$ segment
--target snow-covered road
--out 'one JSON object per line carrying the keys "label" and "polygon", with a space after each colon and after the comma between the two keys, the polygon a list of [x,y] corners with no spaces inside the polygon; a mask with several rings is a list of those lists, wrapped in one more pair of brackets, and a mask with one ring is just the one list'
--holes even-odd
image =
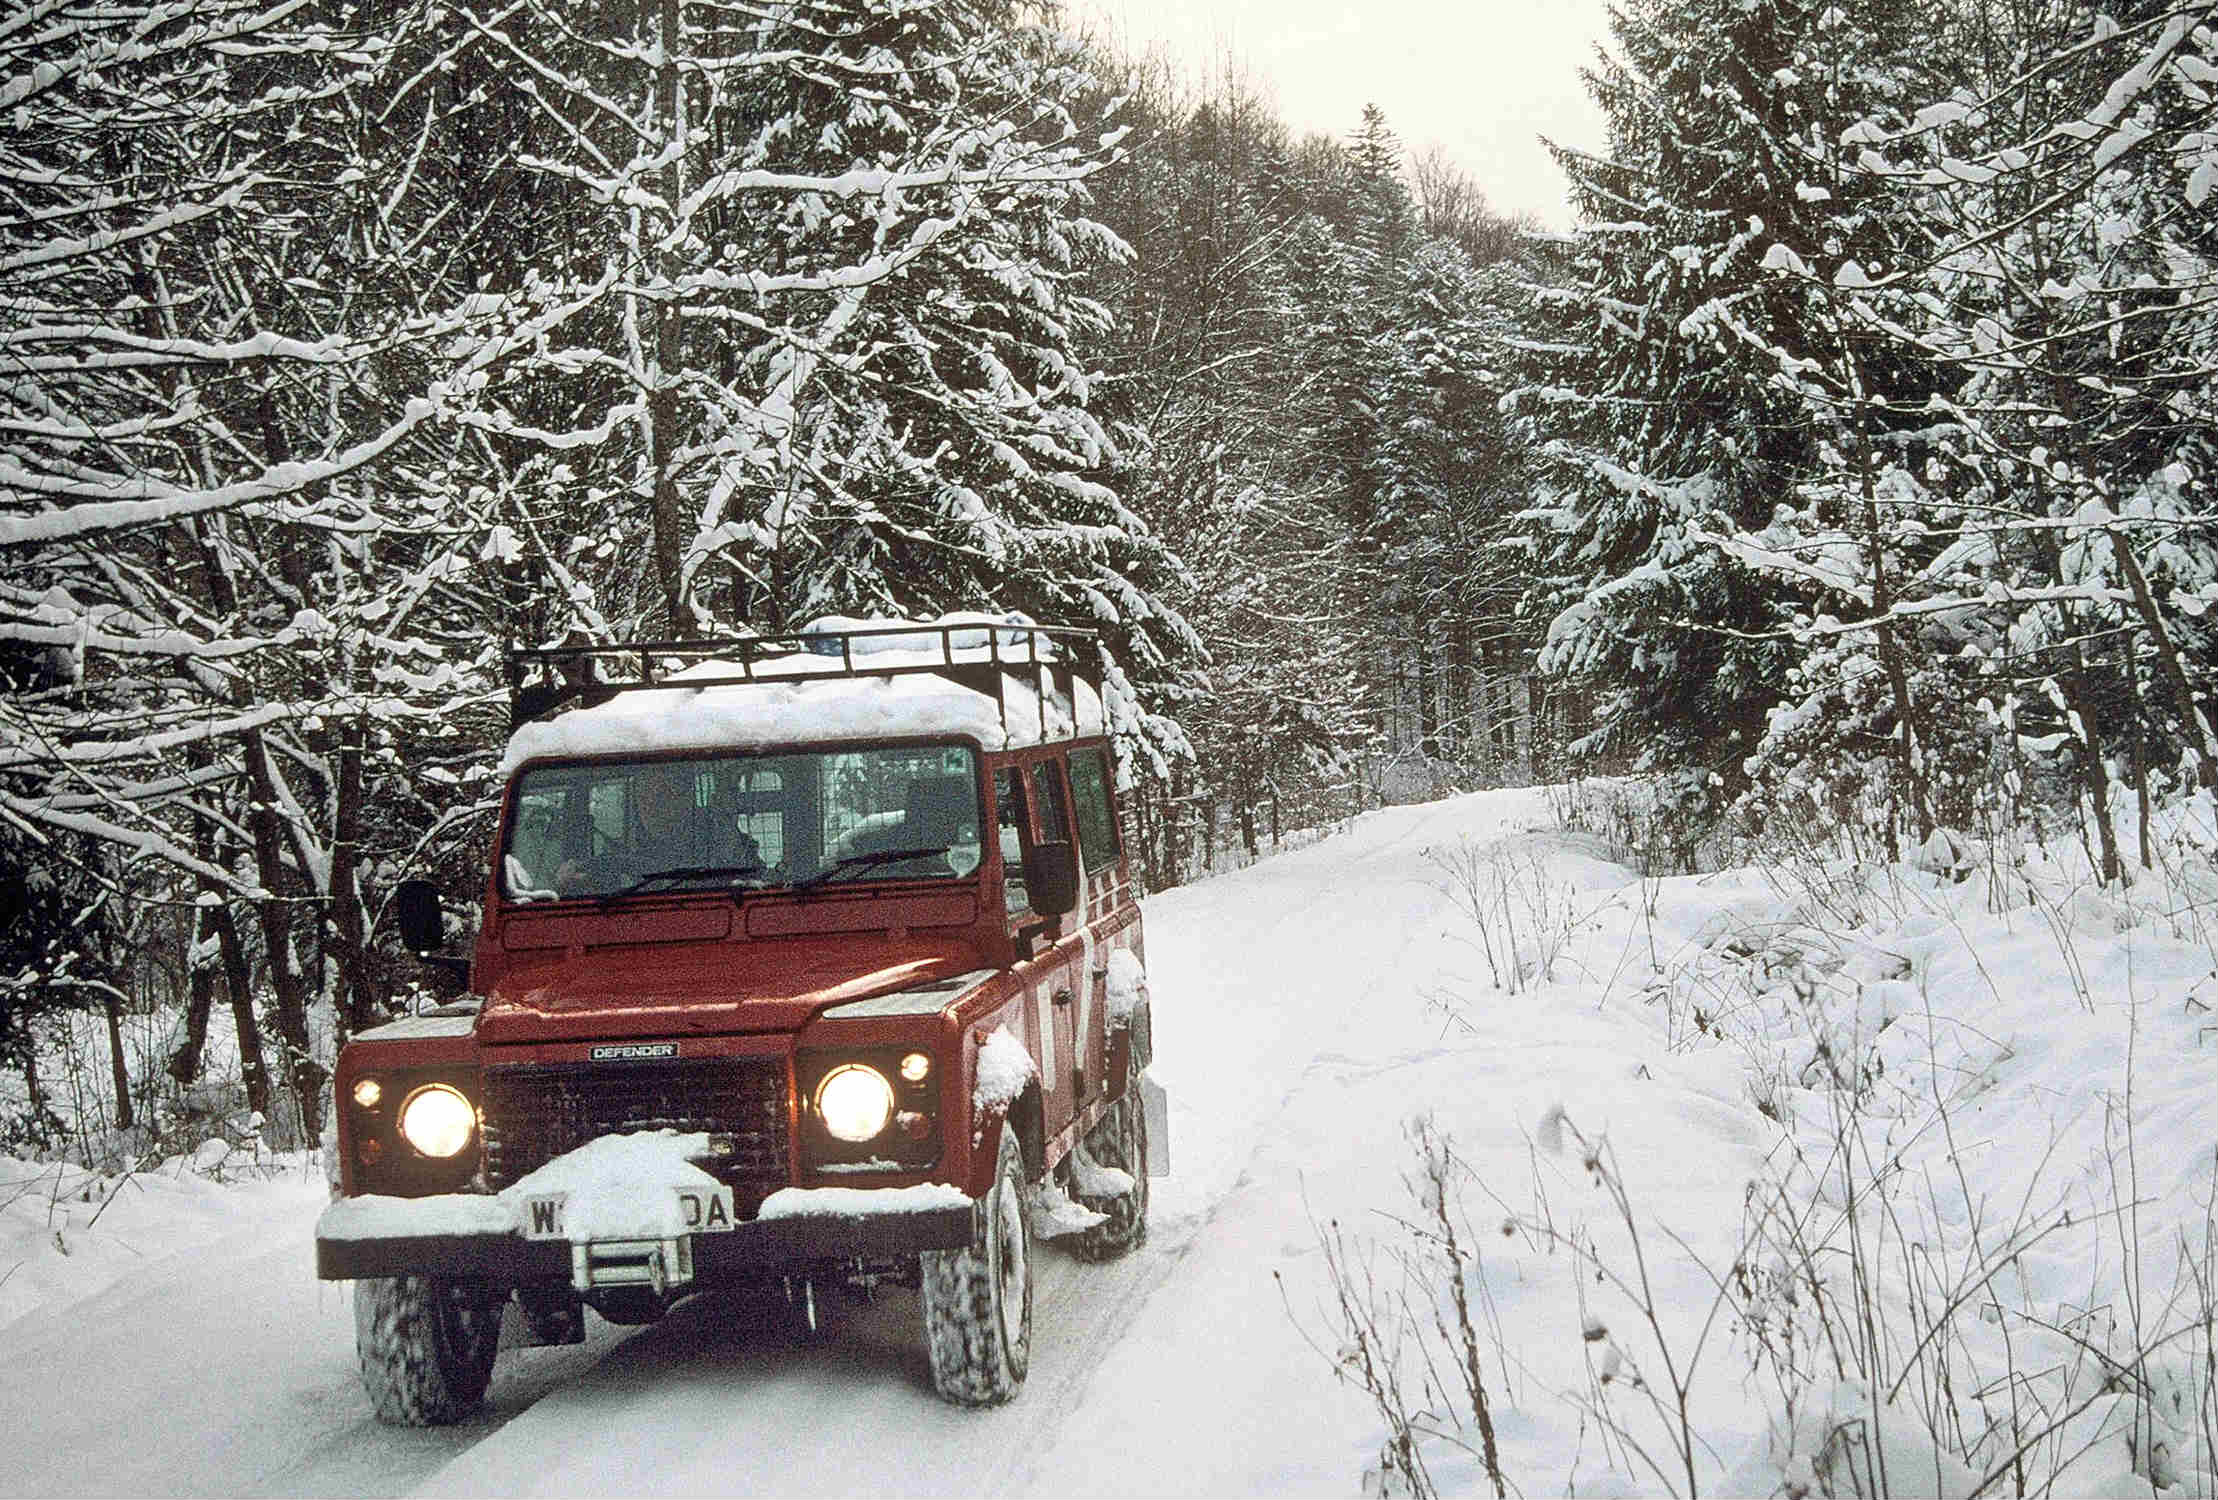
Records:
{"label": "snow-covered road", "polygon": [[[1427,994],[1483,992],[1482,974],[1426,850],[1547,822],[1538,794],[1506,792],[1372,814],[1323,843],[1151,900],[1146,918],[1161,1081],[1172,1097],[1174,1175],[1158,1182],[1150,1242],[1122,1263],[1099,1267],[1042,1255],[1031,1382],[1015,1404],[986,1413],[950,1409],[931,1396],[910,1292],[830,1307],[822,1333],[804,1335],[778,1305],[756,1298],[699,1298],[659,1326],[627,1332],[597,1322],[586,1347],[504,1354],[485,1417],[449,1431],[389,1431],[370,1421],[352,1369],[350,1297],[307,1276],[317,1186],[258,1196],[254,1217],[214,1240],[131,1269],[91,1299],[51,1305],[0,1330],[0,1403],[20,1437],[0,1458],[0,1490],[10,1494],[213,1493],[1347,1494],[1376,1454],[1377,1417],[1311,1347],[1326,1286],[1314,1222],[1397,1207],[1405,1125],[1417,1102],[1448,1098],[1482,1150],[1517,1156],[1542,1098],[1606,1116],[1653,1039],[1601,1012],[1494,997],[1450,1035]],[[1741,1109],[1669,1088],[1646,1095],[1675,1125],[1623,1138],[1669,1143],[1671,1192],[1733,1195],[1752,1141]],[[1536,836],[1553,876],[1600,895],[1632,879],[1560,840]],[[1708,1110],[1713,1149],[1687,1160],[1688,1123]]]}
{"label": "snow-covered road", "polygon": [[[1978,1347],[1986,1370],[2029,1350],[2026,1391],[2058,1401],[2048,1465],[2068,1468],[2060,1495],[2132,1491],[2131,1402],[2086,1373],[2143,1339],[2159,1354],[2196,1331],[2197,1246],[2209,1199],[2211,946],[2195,912],[2152,876],[2133,897],[2094,889],[2070,848],[2021,854],[2001,878],[1897,863],[1811,894],[1790,871],[1747,869],[1645,882],[1553,824],[1541,793],[1505,791],[1374,813],[1322,843],[1150,900],[1147,932],[1159,1078],[1172,1096],[1173,1175],[1157,1181],[1149,1243],[1108,1267],[1039,1255],[1032,1377],[1015,1403],[980,1413],[932,1397],[911,1292],[828,1306],[816,1336],[765,1298],[699,1298],[642,1331],[590,1322],[583,1348],[509,1352],[481,1418],[445,1431],[386,1430],[370,1419],[353,1370],[350,1296],[308,1275],[321,1184],[311,1172],[237,1172],[221,1187],[175,1163],[121,1183],[0,1159],[0,1494],[1350,1495],[1380,1463],[1381,1417],[1359,1385],[1334,1379],[1349,1350],[1325,1242],[1402,1345],[1399,1413],[1424,1412],[1424,1464],[1441,1493],[1485,1493],[1435,1241],[1411,1234],[1415,1123],[1452,1145],[1458,1236],[1503,1473],[1524,1493],[1683,1494],[1689,1465],[1708,1494],[1807,1488],[1828,1432],[1880,1429],[1890,1462],[1932,1493],[1970,1494],[1996,1445],[1937,1452],[1912,1399],[1876,1408],[1859,1382],[1818,1373],[1796,1387],[1791,1422],[1736,1322],[1771,1307],[1735,1270],[1780,1252],[1750,1229],[1752,1206],[1826,1204],[1846,1108],[1885,1153],[1887,1222],[1921,1226],[1900,1248],[1912,1267],[2012,1265],[2013,1282],[1962,1281],[1947,1347]],[[2084,1308],[2122,1305],[2108,1218],[2127,1163],[2145,1220],[2133,1253],[2175,1302],[2096,1331]],[[2002,1256],[1989,1204],[2035,1204],[2039,1250]],[[1683,1458],[1656,1391],[1683,1381],[1693,1440]],[[1443,856],[1461,865],[1486,923],[1459,909]],[[1620,1185],[1641,1227],[1637,1257],[1613,1196]],[[1916,1309],[1887,1289],[1883,1314],[1914,1330]],[[1869,926],[1826,914],[1843,896],[1871,909]],[[2165,1451],[2192,1457],[2208,1441],[2180,1426]],[[1514,944],[1529,982],[1495,983]],[[1773,1197],[1789,1169],[1818,1197]],[[2116,1145],[2128,1104],[2138,1132],[2129,1156]],[[1831,1081],[1846,1058],[1865,1071],[1856,1089]]]}

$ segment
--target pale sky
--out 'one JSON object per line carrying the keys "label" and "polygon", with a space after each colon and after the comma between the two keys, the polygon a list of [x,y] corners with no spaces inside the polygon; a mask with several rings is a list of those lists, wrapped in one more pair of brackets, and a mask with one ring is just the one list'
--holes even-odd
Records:
{"label": "pale sky", "polygon": [[1378,103],[1406,147],[1413,151],[1436,141],[1468,171],[1500,212],[1532,212],[1551,225],[1569,227],[1563,180],[1536,137],[1592,149],[1602,143],[1603,126],[1577,75],[1607,35],[1603,0],[1138,0],[1067,0],[1074,13],[1099,17],[1133,55],[1161,42],[1193,78],[1228,50],[1275,101],[1279,113],[1296,132],[1322,131],[1344,139],[1357,127],[1364,103]]}

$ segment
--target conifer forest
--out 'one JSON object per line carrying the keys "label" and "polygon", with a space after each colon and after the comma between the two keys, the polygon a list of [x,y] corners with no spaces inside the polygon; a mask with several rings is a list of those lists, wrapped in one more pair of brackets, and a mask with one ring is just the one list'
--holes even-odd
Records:
{"label": "conifer forest", "polygon": [[1584,78],[1608,125],[1598,150],[1556,149],[1573,205],[1561,224],[1512,219],[1447,155],[1399,140],[1388,96],[1334,137],[1293,131],[1237,61],[1205,76],[1115,48],[1051,6],[972,0],[21,0],[0,17],[0,1069],[27,1084],[0,1149],[35,1147],[58,1126],[36,1039],[57,1015],[176,1016],[157,1068],[135,1072],[115,1043],[112,1121],[195,1079],[217,1036],[272,1129],[320,1120],[335,1041],[403,1007],[424,976],[393,935],[392,888],[421,875],[466,907],[483,884],[516,646],[792,632],[814,618],[999,610],[1102,631],[1134,866],[1156,890],[1361,810],[1458,789],[1598,773],[1649,775],[1690,834],[1853,823],[1883,852],[2026,817],[2073,820],[2105,874],[2122,879],[2153,804],[2218,789],[2218,0],[1622,0]]}

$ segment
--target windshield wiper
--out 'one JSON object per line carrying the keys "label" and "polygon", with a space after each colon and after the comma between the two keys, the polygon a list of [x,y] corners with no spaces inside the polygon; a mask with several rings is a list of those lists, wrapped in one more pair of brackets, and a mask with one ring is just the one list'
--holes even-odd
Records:
{"label": "windshield wiper", "polygon": [[735,888],[740,879],[753,875],[766,875],[769,871],[758,860],[741,864],[724,864],[680,866],[643,873],[627,884],[597,898],[604,907],[611,902],[665,881],[727,878]]}
{"label": "windshield wiper", "polygon": [[953,845],[939,845],[864,852],[843,857],[813,875],[793,883],[791,888],[796,891],[812,889],[824,885],[839,875],[905,860],[934,857],[946,854]]}

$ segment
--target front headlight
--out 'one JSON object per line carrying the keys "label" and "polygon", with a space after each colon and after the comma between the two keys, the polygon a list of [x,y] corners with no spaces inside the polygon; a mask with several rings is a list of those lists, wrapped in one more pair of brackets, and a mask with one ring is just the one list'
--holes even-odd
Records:
{"label": "front headlight", "polygon": [[857,1144],[873,1140],[884,1131],[893,1114],[894,1096],[890,1083],[876,1069],[852,1062],[835,1068],[819,1083],[815,1098],[816,1111],[828,1133],[840,1141]]}
{"label": "front headlight", "polygon": [[469,1145],[476,1126],[476,1110],[459,1090],[445,1084],[430,1084],[416,1090],[402,1106],[398,1120],[399,1132],[409,1145],[424,1156],[441,1159],[455,1157]]}

